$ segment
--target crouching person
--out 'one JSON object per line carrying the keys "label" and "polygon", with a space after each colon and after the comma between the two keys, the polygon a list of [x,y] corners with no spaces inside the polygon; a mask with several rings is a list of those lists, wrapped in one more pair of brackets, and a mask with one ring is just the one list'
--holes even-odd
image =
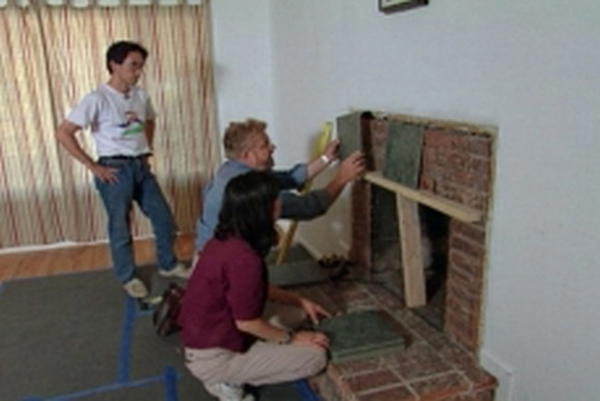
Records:
{"label": "crouching person", "polygon": [[330,342],[323,333],[311,331],[292,331],[307,317],[316,323],[321,316],[330,316],[322,306],[292,292],[269,285],[264,258],[276,240],[275,222],[280,211],[279,190],[278,182],[270,173],[252,171],[235,178],[227,185],[215,237],[207,243],[188,283],[179,320],[183,328],[182,339],[185,350],[186,366],[195,377],[202,381],[207,391],[222,401],[252,401],[255,397],[244,392],[245,383],[256,386],[290,381],[311,376],[323,370],[327,363],[326,350]]}

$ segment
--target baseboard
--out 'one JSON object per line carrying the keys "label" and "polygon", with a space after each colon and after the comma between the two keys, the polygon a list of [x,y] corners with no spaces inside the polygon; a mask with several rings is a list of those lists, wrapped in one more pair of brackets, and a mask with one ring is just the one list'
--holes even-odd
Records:
{"label": "baseboard", "polygon": [[494,401],[516,401],[514,398],[514,390],[516,371],[515,369],[500,359],[488,350],[482,350],[480,357],[481,365],[491,374],[497,378],[499,384],[496,390]]}

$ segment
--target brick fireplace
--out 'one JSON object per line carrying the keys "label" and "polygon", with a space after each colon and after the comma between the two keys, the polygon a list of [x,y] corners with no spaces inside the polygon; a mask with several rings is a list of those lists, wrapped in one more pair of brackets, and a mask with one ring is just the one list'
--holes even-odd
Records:
{"label": "brick fireplace", "polygon": [[363,180],[355,183],[352,190],[352,242],[349,258],[353,263],[353,280],[342,284],[329,283],[327,288],[307,289],[312,297],[341,313],[373,308],[385,310],[410,333],[409,346],[406,350],[350,362],[330,364],[327,374],[312,381],[313,386],[326,401],[384,400],[429,401],[492,401],[496,380],[478,366],[477,360],[482,334],[482,304],[485,282],[488,211],[492,202],[493,154],[496,133],[494,128],[454,122],[370,112],[357,112],[337,118],[342,157],[357,149],[364,150],[370,171]]}
{"label": "brick fireplace", "polygon": [[[443,330],[454,340],[473,353],[477,353],[481,335],[481,319],[486,253],[486,222],[492,194],[492,153],[495,134],[491,128],[445,121],[430,120],[398,115],[378,116],[372,113],[359,113],[341,118],[359,120],[350,126],[359,128],[340,135],[358,135],[361,149],[366,153],[370,170],[381,172],[391,180],[400,179],[405,181],[404,185],[459,204],[481,213],[477,221],[465,221],[419,204],[419,215],[422,235],[430,245],[423,250],[424,258],[431,259],[436,255],[446,266],[437,266],[425,279],[435,280],[444,279],[445,298],[441,308],[443,312]],[[362,269],[365,277],[375,280],[383,275],[391,285],[391,289],[402,296],[402,283],[393,283],[402,279],[401,253],[395,195],[365,180],[353,186],[352,203],[353,234],[350,258]],[[407,146],[415,145],[407,153],[393,148],[396,141],[389,136],[413,135],[414,139]],[[400,169],[413,170],[409,179],[393,172]],[[399,157],[410,158],[409,162],[398,160]],[[438,231],[435,238],[429,238],[433,231]],[[400,165],[396,169],[389,165]],[[436,294],[428,294],[430,299]]]}

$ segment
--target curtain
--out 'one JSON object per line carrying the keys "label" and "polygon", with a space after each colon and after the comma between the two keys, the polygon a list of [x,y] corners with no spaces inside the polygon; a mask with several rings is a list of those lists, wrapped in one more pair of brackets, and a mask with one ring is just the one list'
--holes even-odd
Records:
{"label": "curtain", "polygon": [[[199,6],[91,7],[85,8],[63,7],[7,7],[0,9],[0,99],[2,106],[0,127],[0,248],[68,241],[90,241],[106,239],[106,220],[102,204],[93,184],[92,175],[63,149],[54,137],[56,128],[68,112],[83,96],[108,79],[105,63],[105,51],[113,41],[126,39],[139,42],[148,49],[149,55],[140,84],[149,92],[158,113],[154,148],[153,169],[174,213],[181,232],[192,232],[200,209],[200,193],[203,182],[210,176],[218,160],[218,151],[207,5]],[[148,236],[152,234],[150,223],[137,210],[132,214],[134,236]],[[90,132],[80,132],[78,138],[90,155],[95,155]]]}

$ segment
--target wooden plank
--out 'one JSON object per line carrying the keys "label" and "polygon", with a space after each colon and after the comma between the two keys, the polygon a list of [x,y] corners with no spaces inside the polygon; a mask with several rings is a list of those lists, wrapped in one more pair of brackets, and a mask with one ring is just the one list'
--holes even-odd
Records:
{"label": "wooden plank", "polygon": [[418,211],[418,204],[414,201],[398,195],[396,197],[399,226],[399,232],[400,244],[402,252],[402,265],[404,281],[405,297],[405,302],[408,307],[416,307],[425,305],[426,299],[425,281],[423,259],[423,252],[421,232],[421,226]]}
{"label": "wooden plank", "polygon": [[364,179],[371,183],[387,189],[396,193],[407,199],[423,204],[431,208],[464,222],[471,223],[477,222],[482,220],[483,215],[481,211],[441,197],[430,193],[426,191],[413,189],[385,178],[380,173],[372,172],[365,174]]}
{"label": "wooden plank", "polygon": [[287,230],[283,235],[278,246],[278,251],[276,260],[274,265],[281,265],[284,260],[288,250],[293,240],[293,238],[297,229],[298,224],[298,220],[293,220]]}

